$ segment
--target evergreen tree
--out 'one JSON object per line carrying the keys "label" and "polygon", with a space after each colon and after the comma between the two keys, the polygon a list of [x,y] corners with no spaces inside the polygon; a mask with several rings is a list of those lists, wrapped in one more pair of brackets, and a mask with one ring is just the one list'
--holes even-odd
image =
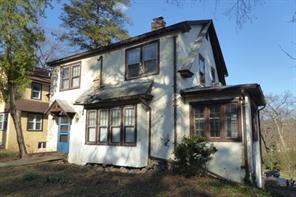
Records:
{"label": "evergreen tree", "polygon": [[37,47],[39,42],[44,40],[44,35],[38,26],[39,20],[44,14],[44,11],[49,2],[45,0],[0,0],[0,76],[0,82],[1,98],[9,102],[9,110],[13,120],[15,127],[20,156],[21,157],[25,156],[27,153],[23,137],[21,125],[21,116],[20,111],[16,109],[16,98],[29,83],[28,75],[34,68],[38,61],[36,54]]}
{"label": "evergreen tree", "polygon": [[129,6],[131,0],[71,0],[69,4],[64,4],[63,8],[64,12],[61,16],[61,20],[63,21],[63,25],[67,30],[60,38],[64,41],[69,41],[71,46],[77,46],[81,49],[92,49],[107,45],[115,41],[119,41],[128,37],[128,33],[123,27],[124,23],[129,23],[128,17],[124,14],[123,7]]}

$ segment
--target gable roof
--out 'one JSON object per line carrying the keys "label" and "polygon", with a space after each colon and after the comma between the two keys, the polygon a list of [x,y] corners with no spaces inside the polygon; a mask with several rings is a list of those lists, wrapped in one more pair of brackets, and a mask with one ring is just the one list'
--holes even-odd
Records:
{"label": "gable roof", "polygon": [[47,115],[51,113],[63,112],[63,113],[67,115],[71,114],[75,114],[76,112],[75,110],[67,101],[63,100],[57,100],[59,99],[55,100],[45,111],[45,115],[46,113]]}
{"label": "gable roof", "polygon": [[218,39],[212,20],[192,20],[190,21],[185,21],[178,23],[153,31],[148,32],[137,36],[133,37],[105,46],[83,52],[72,55],[56,60],[48,62],[47,63],[48,66],[55,66],[78,60],[89,57],[97,55],[105,52],[132,45],[151,39],[171,34],[178,32],[186,32],[190,31],[192,25],[199,25],[208,26],[208,31],[213,50],[215,61],[217,67],[218,75],[219,79],[222,84],[226,84],[225,81],[225,76],[228,76],[228,73],[223,56]]}

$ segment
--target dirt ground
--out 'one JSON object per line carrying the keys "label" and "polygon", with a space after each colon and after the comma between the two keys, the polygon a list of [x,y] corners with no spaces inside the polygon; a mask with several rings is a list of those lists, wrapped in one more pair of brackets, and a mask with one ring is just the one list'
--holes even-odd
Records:
{"label": "dirt ground", "polygon": [[0,168],[0,196],[173,196],[204,196],[208,197],[213,196],[237,197],[252,196],[271,196],[261,190],[244,185],[222,181],[207,177],[200,178],[200,177],[187,178],[180,176],[168,174],[155,175],[143,174],[132,174],[105,172],[97,171],[94,167],[78,166],[60,162],[51,162],[27,166]]}

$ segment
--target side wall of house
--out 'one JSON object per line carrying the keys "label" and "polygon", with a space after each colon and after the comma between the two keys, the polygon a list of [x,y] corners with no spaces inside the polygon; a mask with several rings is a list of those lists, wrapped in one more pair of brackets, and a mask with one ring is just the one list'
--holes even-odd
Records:
{"label": "side wall of house", "polygon": [[[46,116],[44,114],[43,119],[43,130],[41,131],[28,131],[27,128],[27,121],[28,119],[27,112],[22,112],[21,115],[21,125],[23,130],[23,134],[25,143],[28,153],[30,153],[43,152],[47,150],[42,148],[40,150],[38,147],[38,142],[47,142],[47,138],[48,120]],[[13,121],[11,115],[8,116],[7,129],[8,132],[6,144],[6,149],[12,151],[19,151],[16,137],[16,133]]]}

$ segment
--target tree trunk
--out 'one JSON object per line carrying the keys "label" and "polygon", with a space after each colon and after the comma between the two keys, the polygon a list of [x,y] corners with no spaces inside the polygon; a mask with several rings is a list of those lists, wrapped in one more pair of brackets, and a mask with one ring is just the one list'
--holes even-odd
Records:
{"label": "tree trunk", "polygon": [[19,157],[22,158],[26,156],[27,155],[27,151],[25,145],[23,135],[21,124],[21,113],[20,111],[16,109],[15,88],[14,84],[11,82],[10,82],[8,84],[9,97],[10,105],[10,113],[12,117],[14,124],[16,132],[17,141],[19,149]]}

